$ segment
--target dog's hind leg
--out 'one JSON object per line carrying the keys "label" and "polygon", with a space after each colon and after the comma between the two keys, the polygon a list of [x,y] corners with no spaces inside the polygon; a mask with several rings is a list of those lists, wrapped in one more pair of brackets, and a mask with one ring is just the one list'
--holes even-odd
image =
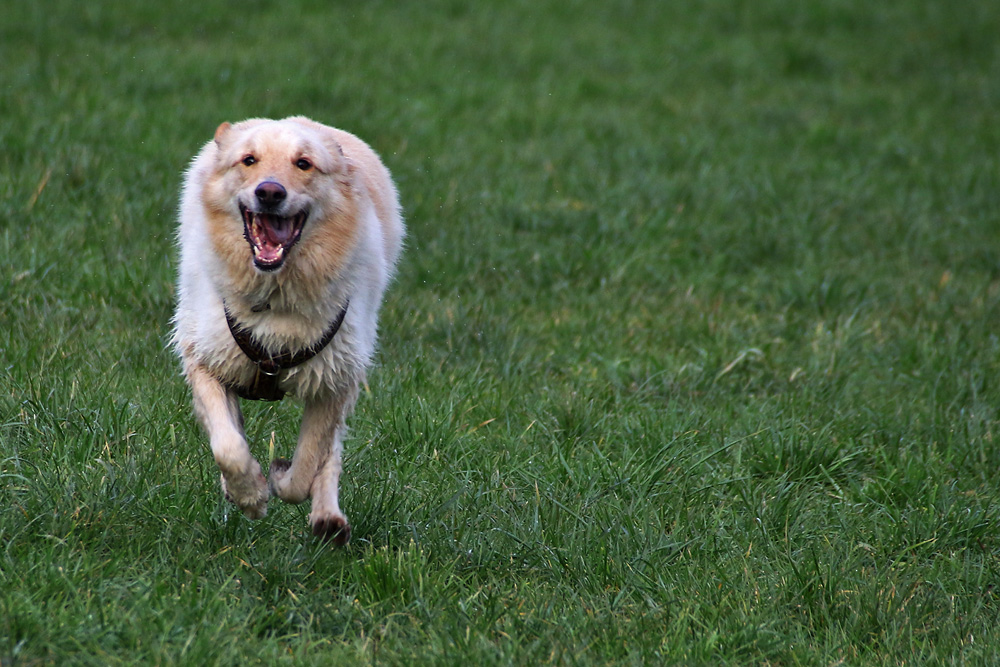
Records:
{"label": "dog's hind leg", "polygon": [[193,362],[185,362],[185,374],[192,390],[195,413],[207,434],[214,457],[220,469],[222,489],[226,497],[238,506],[248,518],[257,519],[266,516],[268,496],[268,486],[259,464],[253,457],[246,442],[238,397],[213,377],[200,365]]}
{"label": "dog's hind leg", "polygon": [[354,407],[358,392],[355,386],[342,394],[331,396],[325,399],[309,401],[305,406],[298,444],[292,460],[276,459],[270,464],[269,481],[273,493],[288,502],[298,503],[312,497],[312,509],[309,519],[314,534],[324,539],[332,539],[338,545],[346,544],[350,536],[348,519],[340,509],[338,498],[339,478],[341,471],[342,439],[346,430],[345,419]]}

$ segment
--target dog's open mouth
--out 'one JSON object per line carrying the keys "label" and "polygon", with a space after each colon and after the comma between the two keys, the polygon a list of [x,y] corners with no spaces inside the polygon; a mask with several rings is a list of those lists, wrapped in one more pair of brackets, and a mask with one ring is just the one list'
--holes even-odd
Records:
{"label": "dog's open mouth", "polygon": [[244,223],[244,234],[252,249],[254,262],[257,267],[265,271],[275,270],[282,265],[290,248],[298,241],[309,212],[303,211],[293,216],[285,217],[267,213],[254,212],[241,205],[240,208]]}

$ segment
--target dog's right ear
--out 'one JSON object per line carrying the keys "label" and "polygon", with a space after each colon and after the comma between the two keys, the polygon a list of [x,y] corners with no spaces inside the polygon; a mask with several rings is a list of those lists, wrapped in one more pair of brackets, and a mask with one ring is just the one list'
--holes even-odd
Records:
{"label": "dog's right ear", "polygon": [[214,140],[217,146],[221,146],[223,140],[226,135],[232,127],[231,123],[227,122],[222,122],[215,131]]}

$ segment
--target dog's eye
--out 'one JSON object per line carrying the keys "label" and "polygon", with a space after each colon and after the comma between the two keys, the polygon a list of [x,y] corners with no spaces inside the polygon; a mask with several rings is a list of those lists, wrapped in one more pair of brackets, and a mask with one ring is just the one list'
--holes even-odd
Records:
{"label": "dog's eye", "polygon": [[306,171],[312,168],[313,165],[311,161],[305,158],[300,158],[295,162],[295,166],[301,170]]}
{"label": "dog's eye", "polygon": [[248,167],[253,165],[257,162],[256,158],[252,155],[247,155],[241,161],[243,165]]}

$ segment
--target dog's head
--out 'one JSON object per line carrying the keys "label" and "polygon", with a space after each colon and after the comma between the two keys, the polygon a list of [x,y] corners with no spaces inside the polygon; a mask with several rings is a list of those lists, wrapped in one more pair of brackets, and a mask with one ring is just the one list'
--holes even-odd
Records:
{"label": "dog's head", "polygon": [[231,224],[225,235],[231,237],[241,224],[253,265],[258,271],[273,272],[282,268],[304,235],[309,236],[309,226],[343,213],[350,196],[353,167],[327,128],[303,119],[292,118],[277,121],[256,119],[233,124],[223,122],[216,131],[214,141],[217,151],[214,175],[204,190],[205,202]]}

